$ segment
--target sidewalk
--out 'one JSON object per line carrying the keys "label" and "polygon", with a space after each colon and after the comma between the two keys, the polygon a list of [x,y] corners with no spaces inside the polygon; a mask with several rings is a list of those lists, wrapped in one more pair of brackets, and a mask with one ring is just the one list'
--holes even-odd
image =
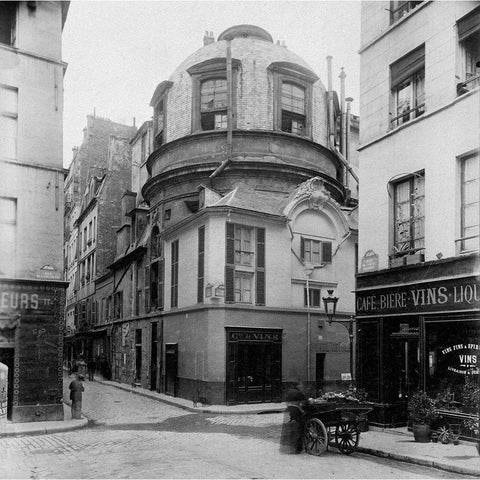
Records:
{"label": "sidewalk", "polygon": [[78,419],[72,419],[70,406],[64,403],[64,421],[46,421],[22,423],[15,423],[8,421],[3,425],[0,425],[0,438],[9,436],[32,435],[57,433],[63,431],[72,430],[85,427],[88,423],[88,419],[84,418]]}

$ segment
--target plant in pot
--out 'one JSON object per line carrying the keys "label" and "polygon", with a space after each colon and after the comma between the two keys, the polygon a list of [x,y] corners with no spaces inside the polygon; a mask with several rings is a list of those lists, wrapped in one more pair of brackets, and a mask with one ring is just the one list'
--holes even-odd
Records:
{"label": "plant in pot", "polygon": [[476,380],[467,377],[464,385],[461,392],[462,409],[467,413],[472,413],[476,414],[480,408],[480,386]]}
{"label": "plant in pot", "polygon": [[430,441],[431,427],[432,422],[437,418],[437,414],[434,400],[427,395],[424,391],[416,391],[410,398],[408,402],[407,409],[412,422],[412,428],[414,436],[416,442],[426,443]]}
{"label": "plant in pot", "polygon": [[480,455],[480,415],[477,414],[475,417],[466,419],[464,421],[464,426],[474,434],[477,439],[476,446],[478,454]]}

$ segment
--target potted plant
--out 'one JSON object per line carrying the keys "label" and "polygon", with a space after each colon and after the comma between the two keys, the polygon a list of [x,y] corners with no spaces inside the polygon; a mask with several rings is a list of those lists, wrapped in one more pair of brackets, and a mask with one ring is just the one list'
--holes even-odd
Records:
{"label": "potted plant", "polygon": [[466,419],[464,421],[464,426],[474,434],[477,439],[476,446],[478,454],[480,455],[480,415],[476,415],[475,417]]}
{"label": "potted plant", "polygon": [[435,401],[431,398],[423,391],[416,391],[411,397],[408,402],[407,409],[412,422],[412,428],[414,436],[416,442],[426,443],[430,441],[431,429],[431,423],[437,418],[437,414],[435,406]]}

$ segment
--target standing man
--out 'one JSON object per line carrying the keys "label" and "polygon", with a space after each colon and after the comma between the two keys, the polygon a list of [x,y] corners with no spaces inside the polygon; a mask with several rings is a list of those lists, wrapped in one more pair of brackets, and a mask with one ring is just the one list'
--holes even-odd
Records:
{"label": "standing man", "polygon": [[82,392],[84,392],[84,387],[82,381],[84,380],[84,376],[82,374],[78,374],[76,379],[71,382],[69,386],[70,392],[70,398],[72,402],[71,406],[72,418],[75,419],[81,419],[82,399]]}

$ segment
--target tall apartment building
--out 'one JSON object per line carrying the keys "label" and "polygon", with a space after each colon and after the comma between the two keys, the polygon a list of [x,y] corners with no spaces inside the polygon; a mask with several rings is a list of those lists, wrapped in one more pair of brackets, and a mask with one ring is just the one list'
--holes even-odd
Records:
{"label": "tall apartment building", "polygon": [[95,280],[109,272],[108,267],[115,259],[116,230],[120,227],[120,202],[124,191],[130,189],[131,181],[131,152],[130,139],[135,135],[136,127],[116,123],[100,117],[88,116],[83,141],[80,147],[74,149],[74,155],[65,184],[65,275],[69,283],[66,300],[66,336],[65,355],[67,360],[92,357],[91,343],[87,333],[95,322],[97,307],[95,299]]}
{"label": "tall apartment building", "polygon": [[361,88],[360,177],[367,180],[360,186],[359,241],[360,272],[357,277],[356,312],[358,327],[358,383],[378,405],[369,419],[381,425],[403,425],[407,420],[406,404],[414,390],[423,389],[433,396],[450,388],[456,399],[467,379],[479,380],[480,296],[479,273],[479,224],[480,2],[404,1],[367,1],[362,4]]}
{"label": "tall apartment building", "polygon": [[66,285],[63,278],[63,206],[62,195],[65,172],[62,165],[63,79],[66,65],[62,60],[62,32],[70,2],[2,2],[0,4],[0,302],[0,361],[8,366],[8,418],[14,422],[63,420],[62,349],[64,320],[63,309]]}
{"label": "tall apartment building", "polygon": [[[348,121],[343,93],[340,102],[329,81],[328,90],[308,65],[283,45],[275,44],[269,33],[257,26],[241,25],[227,29],[216,39],[207,31],[203,47],[188,57],[152,94],[153,122],[145,122],[132,141],[133,192],[125,192],[122,205],[123,225],[118,233],[117,256],[110,267],[112,274],[97,281],[98,322],[94,330],[106,336],[96,340],[95,349],[105,348],[114,379],[186,398],[205,397],[212,403],[226,404],[280,401],[286,387],[300,378],[316,388],[334,388],[342,383],[342,373],[350,373],[350,348],[348,332],[339,324],[327,324],[322,301],[331,289],[339,299],[337,318],[348,321],[354,312],[354,279],[357,227],[355,149],[347,149],[345,124],[358,125],[358,119]],[[350,140],[355,143],[355,128],[351,129]]]}

